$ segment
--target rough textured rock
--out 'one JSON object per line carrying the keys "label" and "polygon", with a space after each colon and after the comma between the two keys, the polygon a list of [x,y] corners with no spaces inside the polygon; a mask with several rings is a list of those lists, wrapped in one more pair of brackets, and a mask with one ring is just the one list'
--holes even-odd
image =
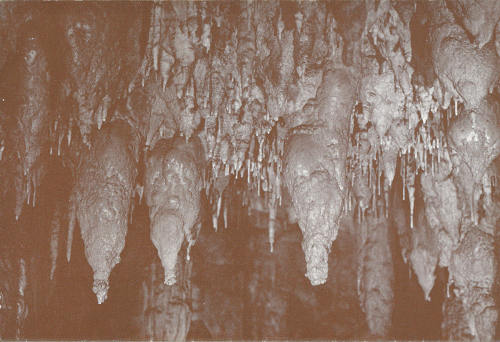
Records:
{"label": "rough textured rock", "polygon": [[451,340],[472,340],[474,337],[471,328],[468,323],[466,319],[466,312],[463,304],[459,298],[455,296],[453,296],[445,299],[443,306],[442,338],[445,338]]}
{"label": "rough textured rock", "polygon": [[134,138],[128,125],[123,122],[114,122],[105,126],[101,131],[97,132],[94,141],[95,147],[84,155],[74,191],[76,204],[76,213],[85,247],[85,255],[94,272],[94,281],[93,290],[96,295],[99,304],[106,300],[109,287],[109,278],[111,271],[120,260],[120,255],[124,247],[135,186],[136,172],[136,161],[134,157]]}
{"label": "rough textured rock", "polygon": [[[18,83],[14,84],[15,90],[8,95],[17,113],[15,127],[11,132],[15,150],[19,159],[19,164],[17,168],[18,173],[16,177],[16,201],[15,214],[17,218],[20,216],[24,203],[35,204],[36,198],[36,192],[39,187],[44,171],[43,165],[46,161],[50,119],[49,114],[49,79],[47,54],[43,47],[42,36],[37,32],[39,28],[29,20],[18,39],[20,57],[16,66]],[[19,96],[16,92],[23,92],[24,96]]]}
{"label": "rough textured rock", "polygon": [[494,255],[493,244],[493,237],[483,232],[475,226],[470,226],[465,234],[458,248],[453,254],[452,261],[450,265],[450,277],[452,282],[458,287],[478,287],[491,289],[494,280],[496,264]]}
{"label": "rough textured rock", "polygon": [[492,289],[495,278],[497,265],[495,258],[493,242],[493,237],[482,231],[476,226],[467,226],[464,236],[459,246],[453,255],[449,269],[450,275],[450,280],[456,288],[456,293],[464,305],[465,312],[465,316],[472,334],[476,340],[493,340],[495,336],[495,330],[498,314],[492,293]]}
{"label": "rough textured rock", "polygon": [[332,164],[328,159],[328,151],[318,143],[318,135],[304,133],[293,136],[288,143],[287,164],[285,171],[285,182],[292,199],[293,206],[298,218],[299,225],[303,234],[303,248],[307,265],[307,276],[313,285],[320,285],[326,281],[328,274],[328,256],[331,245],[336,237],[338,229],[338,219],[342,209],[343,198],[339,187],[336,183],[335,176],[327,167]]}
{"label": "rough textured rock", "polygon": [[195,243],[198,232],[200,228],[199,224],[200,197],[201,185],[200,168],[203,160],[201,147],[198,141],[187,143],[182,139],[178,139],[172,143],[165,140],[159,142],[148,158],[146,171],[145,188],[146,201],[150,210],[151,232],[151,239],[158,251],[165,273],[165,284],[172,285],[176,283],[175,268],[177,261],[177,256],[185,238],[188,244],[188,257],[191,246]]}
{"label": "rough textured rock", "polygon": [[360,100],[363,102],[363,111],[365,114],[365,119],[373,123],[379,136],[383,137],[391,126],[392,121],[401,118],[403,114],[403,106],[404,106],[402,93],[395,88],[394,79],[394,75],[391,71],[380,75],[372,75],[363,77]]}
{"label": "rough textured rock", "polygon": [[500,57],[500,21],[499,21],[496,26],[495,33],[495,45],[498,57],[499,55]]}
{"label": "rough textured rock", "polygon": [[[318,93],[318,118],[328,126],[321,128],[297,128],[290,138],[287,146],[286,163],[284,171],[284,179],[292,199],[293,206],[298,218],[299,225],[303,233],[303,249],[306,257],[307,269],[307,276],[313,285],[323,284],[326,280],[328,272],[328,254],[332,243],[335,239],[338,231],[338,221],[343,209],[345,193],[347,189],[347,181],[345,173],[348,138],[345,131],[349,128],[348,114],[353,105],[353,99],[350,95],[352,90],[352,80],[347,72],[341,70],[332,70],[325,74]],[[335,115],[335,120],[330,119]]]}
{"label": "rough textured rock", "polygon": [[134,78],[140,62],[140,42],[144,7],[135,4],[104,6],[97,4],[76,4],[72,6],[58,18],[61,22],[64,32],[64,48],[69,50],[63,60],[65,70],[68,74],[63,86],[65,95],[71,98],[77,106],[76,112],[61,116],[67,130],[72,130],[73,122],[77,124],[83,141],[87,144],[93,127],[101,127],[102,123],[110,119],[112,113],[108,113],[116,100],[121,97],[124,90],[129,86],[129,82]]}
{"label": "rough textured rock", "polygon": [[17,309],[16,301],[17,297],[15,293],[16,286],[14,282],[15,277],[11,275],[16,274],[15,265],[9,260],[13,260],[11,252],[2,250],[2,260],[0,260],[0,270],[2,277],[2,281],[0,285],[0,336],[2,339],[13,338],[15,337],[15,324],[8,324],[16,321],[16,313]]}
{"label": "rough textured rock", "polygon": [[417,216],[416,225],[413,227],[411,236],[412,246],[409,257],[411,265],[417,277],[419,283],[424,293],[425,298],[428,302],[431,300],[430,295],[431,290],[433,289],[436,277],[435,272],[438,262],[439,255],[438,240],[434,230],[428,224],[424,213],[422,212]]}
{"label": "rough textured rock", "polygon": [[191,284],[190,280],[192,263],[179,257],[177,270],[178,282],[172,286],[165,286],[163,279],[164,279],[161,264],[155,261],[148,269],[150,275],[142,284],[141,294],[143,307],[140,313],[140,339],[147,339],[177,341],[182,341],[186,339],[191,323]]}
{"label": "rough textured rock", "polygon": [[491,40],[496,25],[500,17],[500,5],[497,1],[491,0],[481,0],[477,1],[467,0],[459,0],[457,1],[447,1],[447,5],[451,8],[457,18],[474,38],[474,42],[481,48]]}
{"label": "rough textured rock", "polygon": [[421,175],[421,188],[423,193],[426,219],[431,228],[437,235],[439,250],[439,265],[442,267],[448,267],[449,265],[452,251],[457,248],[459,240],[459,230],[462,216],[458,204],[457,190],[455,185],[449,176],[451,171],[451,161],[447,161],[443,159],[439,166],[439,172],[437,169],[434,175],[427,173]]}
{"label": "rough textured rock", "polygon": [[[482,99],[486,96],[498,80],[500,69],[498,65],[498,59],[495,54],[493,44],[487,44],[481,47],[474,46],[469,40],[464,30],[456,24],[454,18],[442,2],[437,2],[428,9],[436,13],[433,23],[434,30],[430,33],[434,70],[445,89],[444,97],[448,99],[452,97],[459,99],[465,103],[466,107],[471,108],[477,107]],[[443,102],[448,103],[449,99]]]}
{"label": "rough textured rock", "polygon": [[358,270],[358,294],[362,310],[365,314],[369,329],[372,336],[387,336],[391,326],[394,301],[393,287],[394,277],[393,261],[388,238],[389,232],[388,221],[382,217],[377,218],[371,215],[366,217],[366,220],[360,224],[360,236]]}
{"label": "rough textured rock", "polygon": [[487,169],[500,152],[500,128],[497,122],[496,116],[498,112],[498,107],[496,104],[490,105],[485,101],[478,111],[472,111],[464,114],[453,120],[448,133],[448,138],[456,183],[459,187],[462,207],[468,212],[475,223],[478,223],[478,203],[482,190],[482,179]]}
{"label": "rough textured rock", "polygon": [[[76,183],[69,204],[67,252],[68,262],[77,217],[99,302],[105,300],[111,272],[124,246],[135,189],[147,201],[136,209],[149,211],[150,237],[163,265],[163,272],[155,260],[154,281],[145,285],[145,295],[152,311],[143,310],[149,338],[182,339],[188,335],[190,315],[189,273],[184,267],[204,216],[201,189],[205,192],[214,229],[223,219],[226,232],[244,223],[233,220],[238,195],[268,233],[248,250],[267,249],[253,265],[250,273],[226,283],[219,279],[199,295],[211,306],[225,309],[204,321],[214,338],[245,338],[244,330],[256,339],[285,337],[283,330],[302,336],[291,316],[304,307],[304,327],[323,321],[313,337],[327,337],[329,329],[344,331],[347,320],[333,316],[358,305],[344,302],[350,297],[333,290],[340,282],[336,278],[310,292],[305,278],[295,288],[277,275],[276,268],[287,269],[285,261],[272,259],[280,250],[281,226],[277,224],[280,208],[290,206],[290,220],[299,222],[308,278],[313,286],[325,283],[333,261],[328,256],[343,219],[359,218],[359,297],[371,335],[389,338],[393,298],[389,221],[395,224],[403,257],[416,274],[426,299],[441,289],[444,280],[434,275],[438,266],[449,269],[451,296],[444,303],[443,337],[492,339],[497,314],[492,285],[496,272],[491,239],[498,225],[498,167],[492,167],[499,154],[498,104],[500,5],[492,0],[377,1],[293,2],[209,2],[0,4],[0,199],[23,227],[32,225],[20,216],[24,203],[38,204],[45,166],[60,162]],[[54,274],[61,227],[53,223],[52,242],[29,249],[30,231],[24,228],[20,252],[51,256],[34,263],[25,255],[11,256],[25,261],[25,274]],[[43,306],[18,283],[7,291],[10,298],[6,298],[13,335],[22,335],[28,301]],[[251,306],[253,323],[240,323],[246,305]],[[248,289],[250,300],[238,298],[231,286]],[[3,268],[16,271],[5,283],[17,283],[17,261]],[[59,276],[39,289],[60,287]],[[37,216],[36,208],[24,207],[23,216]],[[58,276],[78,262],[78,258],[57,270]],[[136,172],[144,176],[144,188],[135,184]],[[301,253],[293,260],[302,273]],[[324,301],[332,293],[340,304]],[[429,308],[441,298],[433,295]]]}

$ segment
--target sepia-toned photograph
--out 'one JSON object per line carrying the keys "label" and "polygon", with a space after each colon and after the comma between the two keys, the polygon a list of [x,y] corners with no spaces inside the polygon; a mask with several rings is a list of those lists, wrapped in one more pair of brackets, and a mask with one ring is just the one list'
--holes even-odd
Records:
{"label": "sepia-toned photograph", "polygon": [[500,341],[500,271],[500,76],[500,0],[360,0],[10,1],[0,0],[0,340],[55,341],[390,341]]}

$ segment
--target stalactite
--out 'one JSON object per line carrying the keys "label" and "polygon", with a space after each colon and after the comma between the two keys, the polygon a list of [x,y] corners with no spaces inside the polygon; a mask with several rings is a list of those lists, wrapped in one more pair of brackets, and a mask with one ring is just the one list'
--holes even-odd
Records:
{"label": "stalactite", "polygon": [[434,286],[436,277],[435,272],[438,264],[439,254],[438,241],[436,233],[429,225],[423,210],[417,216],[416,224],[411,233],[411,250],[409,256],[410,263],[421,287],[424,293],[425,300],[430,302],[430,293]]}
{"label": "stalactite", "polygon": [[22,335],[25,321],[27,313],[25,294],[27,283],[26,264],[24,258],[20,258],[19,263],[19,269],[18,288],[17,286],[18,292],[17,301],[16,330],[16,339],[19,339]]}
{"label": "stalactite", "polygon": [[463,304],[465,311],[465,318],[471,330],[471,334],[475,339],[482,340],[494,340],[496,323],[498,315],[492,291],[497,266],[493,249],[493,237],[483,232],[477,226],[471,225],[464,228],[463,237],[458,248],[453,254],[449,268],[450,276],[450,281],[455,287],[456,295]]}
{"label": "stalactite", "polygon": [[387,336],[391,326],[394,301],[393,287],[394,273],[392,257],[388,239],[389,233],[388,222],[382,214],[377,218],[373,215],[368,215],[365,221],[359,224],[360,228],[359,232],[360,236],[358,267],[358,294],[361,307],[364,311],[370,332],[374,336]]}
{"label": "stalactite", "polygon": [[195,243],[199,230],[199,220],[201,181],[200,169],[202,161],[201,148],[196,140],[186,144],[183,140],[179,139],[171,143],[164,141],[160,141],[147,160],[145,189],[146,201],[150,211],[151,231],[151,239],[157,250],[163,266],[165,275],[164,280],[165,284],[172,285],[176,283],[176,266],[180,249],[184,240],[191,246]]}
{"label": "stalactite", "polygon": [[123,122],[113,122],[100,130],[94,142],[95,147],[85,154],[82,167],[79,171],[74,193],[76,204],[76,212],[85,248],[85,253],[88,261],[94,272],[94,281],[93,290],[96,295],[99,305],[106,300],[109,287],[109,276],[112,269],[120,260],[120,254],[124,247],[128,227],[129,213],[133,193],[135,189],[136,168],[133,154],[134,146],[134,137],[128,125]]}
{"label": "stalactite", "polygon": [[274,249],[275,236],[275,232],[276,226],[275,228],[276,220],[276,207],[272,205],[269,209],[268,238],[270,248],[270,252],[273,253]]}
{"label": "stalactite", "polygon": [[59,243],[61,227],[61,219],[60,206],[55,209],[51,223],[50,244],[50,254],[51,262],[50,277],[49,275],[50,280],[54,280],[54,276],[57,265],[57,261],[59,248]]}
{"label": "stalactite", "polygon": [[[104,121],[108,120],[108,111],[134,80],[140,64],[140,46],[136,41],[140,36],[142,25],[141,8],[131,3],[116,8],[103,6],[99,4],[88,4],[84,6],[71,8],[59,19],[64,33],[63,47],[68,50],[62,61],[68,73],[68,91],[65,95],[76,105],[77,109],[71,116],[78,125],[81,139],[86,145],[90,147],[92,128],[101,126]],[[67,134],[68,144],[71,136]]]}
{"label": "stalactite", "polygon": [[[343,216],[356,215],[364,238],[360,255],[359,297],[372,334],[386,338],[392,310],[392,275],[387,227],[390,220],[396,224],[404,262],[409,262],[428,301],[434,283],[436,266],[447,267],[454,290],[444,305],[443,335],[452,338],[492,339],[497,315],[490,278],[495,276],[491,237],[497,225],[496,172],[489,169],[500,153],[498,121],[498,94],[500,37],[500,5],[491,0],[469,0],[420,2],[383,0],[341,3],[219,2],[171,2],[114,6],[107,4],[71,5],[53,13],[57,25],[44,26],[46,13],[37,7],[0,4],[0,69],[7,74],[0,83],[0,152],[2,186],[12,180],[15,217],[18,223],[25,204],[35,207],[45,198],[40,192],[47,160],[61,162],[76,172],[76,183],[69,203],[66,259],[70,261],[74,227],[78,218],[87,258],[94,272],[94,288],[100,304],[106,299],[110,273],[123,250],[135,189],[136,165],[144,147],[145,175],[144,189],[151,223],[151,238],[159,254],[164,273],[163,282],[177,287],[162,287],[158,269],[153,269],[154,284],[145,284],[149,304],[163,308],[178,305],[170,299],[157,304],[153,289],[171,293],[183,292],[184,278],[176,282],[176,274],[188,266],[178,255],[187,239],[186,259],[200,229],[201,190],[210,201],[213,228],[232,226],[233,204],[226,185],[246,177],[247,188],[240,191],[250,211],[267,212],[267,240],[272,253],[278,240],[277,216],[281,206],[291,206],[301,229],[308,277],[312,285],[325,284],[328,273],[328,255]],[[148,337],[175,339],[186,337],[190,315],[185,303],[174,310],[179,322],[166,322],[167,332],[158,333],[163,319],[147,319]],[[51,228],[50,279],[55,275],[62,212],[55,211]],[[267,298],[280,310],[287,306],[278,295]],[[59,40],[53,50],[62,52],[55,57],[44,48]],[[290,196],[282,201],[282,180]],[[279,320],[285,313],[263,311]],[[276,321],[263,326],[272,330]],[[383,260],[376,260],[378,250]]]}
{"label": "stalactite", "polygon": [[439,251],[439,266],[444,267],[448,267],[450,262],[451,254],[458,246],[460,234],[459,233],[462,213],[459,207],[457,192],[457,188],[449,176],[452,170],[451,161],[445,156],[440,164],[439,169],[432,175],[428,173],[420,176],[421,188],[423,194],[426,220],[437,236]]}
{"label": "stalactite", "polygon": [[[49,124],[49,79],[47,55],[42,47],[43,45],[42,39],[37,32],[36,24],[29,20],[24,29],[24,34],[19,37],[21,55],[17,66],[20,89],[16,90],[25,93],[21,101],[12,99],[13,102],[18,103],[16,110],[17,114],[15,118],[16,122],[13,126],[17,128],[11,131],[12,138],[15,142],[20,172],[17,176],[18,178],[16,186],[16,199],[15,216],[19,219],[23,206],[22,202],[30,203],[30,197],[32,180],[43,168],[45,146],[48,142]],[[20,183],[24,184],[23,188],[19,187]],[[36,191],[36,182],[33,191]],[[35,205],[35,199],[31,203]]]}
{"label": "stalactite", "polygon": [[69,200],[68,217],[68,230],[66,248],[66,258],[68,263],[70,262],[71,258],[71,254],[73,238],[75,224],[76,222],[76,206],[75,199],[72,195]]}
{"label": "stalactite", "polygon": [[455,21],[451,13],[443,2],[429,3],[429,9],[433,14],[431,21],[435,21],[439,25],[434,25],[430,35],[433,63],[435,72],[445,89],[445,93],[461,98],[467,108],[475,108],[488,93],[490,88],[498,79],[500,71],[493,47],[487,45],[479,48],[470,43],[466,33]]}
{"label": "stalactite", "polygon": [[[347,193],[347,179],[345,173],[347,154],[347,137],[340,133],[349,129],[350,115],[355,100],[351,95],[352,80],[349,74],[341,69],[327,71],[324,76],[322,83],[318,91],[319,105],[319,116],[327,126],[324,131],[305,128],[302,132],[298,128],[296,134],[291,136],[288,143],[286,159],[286,165],[284,169],[284,180],[291,195],[294,208],[298,215],[300,227],[303,233],[303,248],[307,263],[307,276],[313,285],[319,285],[326,281],[328,270],[328,255],[330,247],[337,235],[339,218],[343,210],[345,193]],[[322,146],[319,142],[328,137],[334,137],[332,143]],[[334,120],[329,119],[332,115],[340,115]]]}
{"label": "stalactite", "polygon": [[477,216],[478,204],[482,189],[480,186],[483,177],[488,167],[492,162],[500,153],[500,145],[498,142],[500,135],[500,131],[494,123],[496,122],[495,114],[498,110],[496,105],[485,101],[479,109],[470,112],[465,115],[461,115],[453,120],[448,133],[448,139],[450,148],[456,153],[456,158],[452,158],[452,162],[455,170],[455,178],[464,198],[464,203],[470,203],[468,211],[474,222],[477,223]]}
{"label": "stalactite", "polygon": [[299,226],[303,233],[303,248],[307,264],[307,276],[313,285],[318,285],[325,282],[328,274],[328,255],[330,247],[337,234],[338,228],[336,224],[339,215],[342,211],[342,196],[339,188],[335,186],[335,176],[321,167],[321,161],[326,159],[327,152],[316,143],[317,137],[307,134],[296,135],[289,141],[287,156],[287,164],[284,177],[289,191],[291,193],[293,205],[299,219]]}

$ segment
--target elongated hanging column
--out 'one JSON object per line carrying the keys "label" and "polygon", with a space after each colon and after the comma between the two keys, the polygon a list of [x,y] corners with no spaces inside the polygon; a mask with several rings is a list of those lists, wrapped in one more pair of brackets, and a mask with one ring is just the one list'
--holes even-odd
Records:
{"label": "elongated hanging column", "polygon": [[186,143],[184,139],[179,139],[171,143],[165,140],[159,141],[149,156],[146,165],[145,193],[151,224],[151,239],[158,251],[165,273],[164,284],[171,285],[176,284],[176,269],[177,257],[185,238],[188,243],[187,258],[189,258],[189,249],[194,244],[199,231],[200,194],[202,183],[200,174],[201,146],[198,140]]}
{"label": "elongated hanging column", "polygon": [[365,314],[370,333],[374,336],[387,336],[392,323],[392,315],[394,304],[394,268],[390,246],[389,237],[389,222],[383,214],[383,209],[376,218],[374,214],[367,215],[363,222],[359,222],[361,241],[359,246],[358,281],[358,293],[362,310]]}
{"label": "elongated hanging column", "polygon": [[133,138],[130,127],[125,122],[115,122],[104,127],[97,134],[92,150],[85,152],[83,162],[79,171],[74,191],[76,212],[85,248],[86,257],[94,272],[94,279],[93,290],[96,295],[99,304],[103,303],[107,297],[109,285],[109,276],[112,269],[120,260],[120,254],[124,247],[128,224],[129,214],[135,187],[136,172],[136,162],[133,152]]}
{"label": "elongated hanging column", "polygon": [[44,165],[47,160],[47,152],[46,147],[48,143],[49,129],[49,71],[47,57],[42,47],[43,43],[41,37],[37,32],[38,28],[28,21],[24,29],[26,33],[20,38],[20,50],[21,54],[16,69],[19,79],[20,89],[14,90],[23,95],[16,109],[16,118],[15,129],[11,130],[15,144],[16,153],[19,158],[15,178],[16,197],[15,214],[17,220],[20,216],[25,202],[35,207],[36,201],[36,193],[44,174]]}
{"label": "elongated hanging column", "polygon": [[307,276],[313,285],[319,285],[325,283],[328,276],[328,256],[332,243],[336,238],[339,227],[337,223],[342,210],[342,194],[336,182],[335,176],[324,167],[326,148],[319,144],[317,135],[301,133],[294,136],[289,140],[285,173],[285,181],[292,199],[293,210],[297,213],[299,226],[303,235],[302,247],[305,255],[307,266]]}
{"label": "elongated hanging column", "polygon": [[291,197],[293,209],[297,214],[299,226],[303,235],[302,247],[306,258],[307,270],[306,275],[314,286],[325,283],[328,276],[328,256],[331,246],[337,235],[339,227],[338,222],[343,211],[344,199],[347,186],[345,171],[346,166],[348,138],[345,132],[349,132],[349,116],[354,104],[352,82],[350,75],[344,69],[334,69],[326,71],[317,94],[318,106],[318,120],[315,126],[300,126],[294,129],[289,136],[285,156],[284,180]]}

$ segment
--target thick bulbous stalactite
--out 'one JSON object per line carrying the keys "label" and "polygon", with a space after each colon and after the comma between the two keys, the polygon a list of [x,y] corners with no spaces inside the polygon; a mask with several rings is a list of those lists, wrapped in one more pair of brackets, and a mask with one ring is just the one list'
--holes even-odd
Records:
{"label": "thick bulbous stalactite", "polygon": [[93,290],[96,295],[99,304],[106,300],[109,286],[109,276],[111,271],[120,260],[120,255],[124,247],[135,186],[136,172],[136,161],[134,155],[134,139],[132,131],[128,124],[119,121],[110,123],[96,133],[93,143],[95,147],[84,154],[75,185],[74,192],[76,207],[76,214],[85,248],[86,257],[94,272],[94,281]]}
{"label": "thick bulbous stalactite", "polygon": [[187,143],[181,138],[171,142],[160,140],[150,154],[146,163],[145,190],[146,201],[148,206],[151,224],[151,239],[157,250],[165,272],[164,283],[172,286],[176,281],[176,272],[177,256],[185,239],[188,244],[187,255],[189,259],[189,250],[196,240],[199,229],[200,194],[202,183],[200,175],[200,168],[203,167],[202,160],[202,149],[197,140]]}
{"label": "thick bulbous stalactite", "polygon": [[338,224],[344,205],[345,195],[347,191],[346,167],[348,136],[345,132],[349,130],[349,115],[354,104],[353,89],[353,79],[346,70],[334,69],[326,72],[317,93],[317,118],[315,123],[323,126],[315,127],[300,126],[293,130],[288,142],[285,159],[284,180],[291,197],[293,208],[298,218],[299,225],[303,234],[303,241],[302,246],[306,257],[307,271],[306,275],[313,285],[320,285],[326,281],[328,274],[328,256],[331,245],[335,239],[339,228]]}
{"label": "thick bulbous stalactite", "polygon": [[497,117],[500,108],[495,104],[491,105],[485,100],[481,107],[470,112],[463,113],[452,121],[448,135],[449,146],[452,157],[454,179],[460,191],[461,197],[462,210],[466,212],[473,222],[478,223],[478,211],[479,199],[483,190],[483,178],[487,169],[493,161],[500,153],[500,130]]}
{"label": "thick bulbous stalactite", "polygon": [[343,200],[341,191],[336,182],[335,174],[324,166],[331,166],[331,162],[327,157],[328,152],[317,141],[319,136],[308,133],[302,133],[293,135],[288,143],[286,156],[287,160],[285,171],[285,182],[291,196],[294,210],[298,218],[298,222],[303,234],[303,241],[302,245],[306,259],[307,269],[306,275],[314,286],[325,283],[328,275],[328,256],[332,242],[335,240],[339,227],[337,223],[342,209]]}
{"label": "thick bulbous stalactite", "polygon": [[500,18],[500,5],[497,1],[489,0],[481,0],[477,1],[467,0],[460,0],[456,1],[447,1],[447,5],[453,12],[456,18],[461,21],[468,33],[474,37],[474,43],[477,44],[480,49],[491,40],[492,36],[494,33],[495,26]]}
{"label": "thick bulbous stalactite", "polygon": [[478,47],[470,43],[466,31],[456,23],[453,15],[446,6],[444,1],[429,3],[429,10],[434,15],[431,19],[433,29],[429,33],[429,40],[431,45],[434,70],[443,88],[443,104],[447,107],[451,98],[464,102],[465,108],[474,108],[478,106],[483,98],[488,94],[495,85],[500,74],[500,69],[498,59],[495,53],[493,43]]}

